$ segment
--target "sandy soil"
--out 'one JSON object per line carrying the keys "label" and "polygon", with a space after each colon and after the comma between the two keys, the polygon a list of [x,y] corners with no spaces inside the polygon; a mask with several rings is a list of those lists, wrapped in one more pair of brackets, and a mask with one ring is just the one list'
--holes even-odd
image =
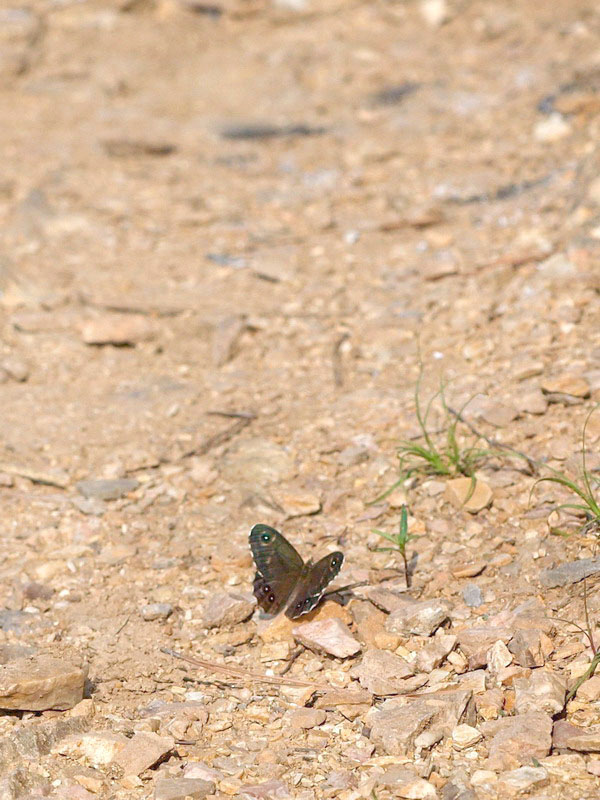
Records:
{"label": "sandy soil", "polygon": [[[76,750],[43,754],[35,764],[6,764],[6,797],[184,798],[167,787],[199,761],[215,770],[213,795],[248,797],[387,797],[492,798],[520,792],[502,777],[519,764],[490,764],[490,737],[459,750],[448,733],[423,752],[393,752],[368,738],[377,695],[356,715],[330,708],[306,728],[289,723],[304,702],[287,689],[212,674],[162,654],[161,647],[258,672],[280,673],[296,650],[289,626],[265,635],[258,618],[207,628],[206,603],[225,592],[250,593],[253,573],[246,537],[256,521],[276,526],[308,557],[341,548],[347,557],[340,582],[367,581],[360,598],[387,579],[398,592],[406,589],[397,556],[372,549],[380,542],[372,527],[395,531],[402,502],[408,502],[416,556],[411,597],[449,601],[443,636],[482,626],[499,613],[534,599],[548,615],[584,624],[581,582],[550,588],[539,582],[544,570],[596,554],[594,532],[553,537],[547,520],[552,503],[568,498],[555,484],[532,485],[551,468],[576,471],[584,421],[600,394],[600,152],[600,14],[595,2],[450,1],[444,3],[232,0],[213,3],[171,0],[37,0],[17,6],[6,0],[0,9],[0,379],[0,493],[3,511],[0,598],[0,641],[89,666],[90,730],[172,735],[173,745],[157,764],[133,777],[116,765],[94,763]],[[492,504],[473,515],[449,502],[445,476],[417,477],[374,506],[368,504],[398,479],[398,444],[418,434],[414,389],[422,368],[421,395],[427,401],[444,379],[452,408],[475,396],[471,422],[480,431],[537,459],[533,472],[522,458],[495,454],[483,462],[477,476],[493,491]],[[514,715],[515,684],[543,668],[571,686],[592,658],[585,635],[562,621],[548,627],[544,666],[486,665],[486,690],[500,689],[499,718]],[[596,796],[600,763],[592,750],[555,748],[523,765],[545,770],[522,789],[537,798]],[[304,648],[286,675],[348,688],[368,645],[352,610],[329,601],[314,619],[337,615],[363,649],[345,660]],[[599,687],[550,715],[585,728],[600,724]],[[133,478],[140,484],[117,499],[85,498],[78,481]],[[0,718],[0,737],[59,718],[65,712],[10,712]],[[427,686],[439,690],[470,670],[459,646],[454,660],[426,670]],[[410,659],[434,637],[405,635],[380,648]],[[197,702],[199,697],[207,715],[189,716],[145,711],[151,703]],[[588,425],[589,465],[597,465],[600,412]],[[416,789],[384,775],[399,764],[415,771]],[[589,613],[595,628],[600,599],[593,577],[587,583]],[[167,603],[162,619],[144,620],[142,607]],[[481,603],[467,605],[464,590],[479,586]],[[435,432],[446,422],[436,406],[430,424]],[[349,746],[365,747],[365,759],[348,756]],[[479,574],[459,567],[483,560]],[[471,726],[484,724],[480,706]]]}

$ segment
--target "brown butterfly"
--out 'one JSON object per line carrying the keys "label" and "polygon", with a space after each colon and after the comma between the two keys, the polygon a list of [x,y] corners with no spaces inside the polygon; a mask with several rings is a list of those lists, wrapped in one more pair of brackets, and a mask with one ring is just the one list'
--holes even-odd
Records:
{"label": "brown butterfly", "polygon": [[313,564],[310,560],[305,563],[296,550],[280,532],[264,524],[257,524],[252,528],[249,538],[250,546],[257,570],[254,580],[254,594],[260,606],[268,615],[273,616],[285,608],[285,613],[290,619],[294,619],[312,610],[319,602],[327,586],[340,571],[344,557],[343,553],[338,551],[325,556]]}

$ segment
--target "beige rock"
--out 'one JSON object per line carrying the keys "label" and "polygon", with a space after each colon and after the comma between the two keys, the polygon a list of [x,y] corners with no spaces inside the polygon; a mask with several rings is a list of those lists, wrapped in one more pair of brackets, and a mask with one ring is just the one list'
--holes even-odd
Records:
{"label": "beige rock", "polygon": [[589,397],[590,393],[590,386],[586,379],[580,375],[567,373],[551,378],[545,379],[542,383],[542,390],[548,394],[554,394],[556,393],[570,395],[582,398]]}
{"label": "beige rock", "polygon": [[577,698],[582,701],[593,702],[600,699],[600,675],[594,675],[582,684],[577,691]]}
{"label": "beige rock", "polygon": [[566,693],[566,687],[562,678],[552,671],[544,669],[535,669],[529,678],[518,679],[514,681],[515,693],[515,709],[518,714],[539,710],[543,711],[553,716],[559,714],[564,708]]}
{"label": "beige rock", "polygon": [[51,709],[64,710],[71,708],[82,700],[87,671],[65,661],[43,656],[16,659],[4,665],[0,665],[0,708],[19,710],[42,711]]}
{"label": "beige rock", "polygon": [[469,669],[473,670],[487,665],[488,652],[492,646],[496,641],[501,640],[505,643],[509,641],[512,637],[514,630],[508,627],[498,627],[489,626],[485,627],[475,627],[462,630],[457,632],[458,644],[460,648],[468,660]]}
{"label": "beige rock", "polygon": [[248,619],[256,609],[256,600],[252,595],[232,593],[218,592],[209,597],[202,610],[202,621],[207,628],[211,628],[234,625]]}
{"label": "beige rock", "polygon": [[425,22],[431,27],[436,28],[443,24],[449,18],[449,12],[447,0],[421,0],[419,6],[419,10]]}
{"label": "beige rock", "polygon": [[154,792],[154,800],[201,800],[208,795],[212,795],[215,790],[215,782],[194,778],[179,777],[175,778],[159,777],[155,783]]}
{"label": "beige rock", "polygon": [[475,695],[475,701],[478,713],[485,720],[493,720],[498,718],[504,706],[504,696],[502,690],[498,688],[487,690],[479,695]]}
{"label": "beige rock", "polygon": [[286,488],[288,489],[273,489],[271,493],[275,501],[283,510],[288,518],[313,515],[317,513],[321,510],[321,502],[318,496],[311,492],[300,489]]}
{"label": "beige rock", "polygon": [[600,725],[594,725],[584,728],[578,727],[564,720],[559,720],[554,723],[552,742],[554,750],[572,750],[585,753],[588,752],[600,753]]}
{"label": "beige rock", "polygon": [[[377,781],[379,786],[386,787],[393,792],[394,796],[400,798],[409,798],[412,800],[435,800],[438,796],[437,792],[433,784],[417,775],[414,770],[404,766],[393,767],[385,772]],[[372,794],[377,796],[376,791]]]}
{"label": "beige rock", "polygon": [[361,649],[360,645],[347,628],[339,619],[332,618],[328,619],[318,620],[295,626],[292,632],[297,641],[312,650],[329,654],[339,658],[343,658],[357,654]]}
{"label": "beige rock", "polygon": [[540,388],[527,391],[515,398],[515,404],[519,411],[526,413],[540,415],[546,413],[548,406],[548,400]]}
{"label": "beige rock", "polygon": [[408,598],[403,600],[389,616],[385,624],[386,631],[401,634],[415,634],[423,636],[431,636],[448,618],[451,607],[447,601],[436,599],[417,601]]}
{"label": "beige rock", "polygon": [[554,112],[538,122],[534,128],[534,138],[540,142],[547,143],[553,143],[567,136],[572,132],[572,128],[570,124],[559,112]]}
{"label": "beige rock", "polygon": [[458,565],[451,570],[454,577],[459,578],[474,577],[482,573],[488,565],[486,561],[480,559],[480,560],[471,561],[463,564]]}
{"label": "beige rock", "polygon": [[114,762],[123,768],[125,775],[138,775],[155,764],[174,748],[174,738],[161,736],[151,732],[138,732],[128,741],[124,748],[115,755]]}
{"label": "beige rock", "polygon": [[528,356],[518,356],[511,362],[511,367],[512,377],[519,382],[534,377],[543,373],[544,369],[544,361]]}
{"label": "beige rock", "polygon": [[424,646],[417,654],[416,664],[419,669],[427,673],[439,667],[456,646],[457,636],[450,634],[440,634],[438,629],[438,633],[429,641]]}
{"label": "beige rock", "polygon": [[93,731],[80,736],[76,735],[69,736],[52,751],[76,759],[81,759],[95,767],[106,765],[112,763],[116,757],[127,745],[129,741],[124,735],[110,731]]}
{"label": "beige rock", "polygon": [[497,675],[502,669],[508,666],[512,663],[513,657],[506,645],[502,640],[497,640],[490,648],[487,655],[487,662],[490,672]]}
{"label": "beige rock", "polygon": [[524,766],[514,770],[505,772],[500,775],[496,784],[499,792],[503,792],[511,796],[523,793],[546,786],[550,780],[548,772],[545,768],[541,767]]}
{"label": "beige rock", "polygon": [[394,591],[383,587],[368,587],[365,594],[369,601],[374,604],[377,608],[381,609],[385,612],[390,613],[399,608],[404,608],[409,596],[398,591]]}
{"label": "beige rock", "polygon": [[352,670],[352,674],[359,679],[360,684],[371,693],[381,696],[397,694],[403,692],[404,679],[414,676],[414,670],[406,661],[399,656],[383,650],[369,649],[364,655],[360,664]]}
{"label": "beige rock", "polygon": [[111,314],[85,321],[80,325],[81,336],[84,343],[90,345],[134,345],[140,342],[149,340],[155,337],[157,331],[154,323],[145,316],[129,314]]}
{"label": "beige rock", "polygon": [[493,498],[493,493],[489,485],[480,480],[476,480],[474,487],[470,478],[464,477],[447,480],[445,497],[454,507],[465,510],[471,513],[477,513],[491,505]]}
{"label": "beige rock", "polygon": [[530,668],[543,666],[545,662],[545,658],[544,647],[542,637],[548,638],[541,631],[533,629],[517,631],[508,644],[508,649],[513,655],[516,662],[521,666]]}
{"label": "beige rock", "polygon": [[401,636],[387,631],[384,626],[388,615],[373,606],[371,602],[359,600],[353,600],[348,606],[356,627],[359,640],[369,647],[394,651],[401,644]]}
{"label": "beige rock", "polygon": [[237,441],[229,448],[221,462],[221,474],[232,483],[252,488],[263,487],[290,477],[294,469],[293,460],[285,448],[267,439],[256,437]]}
{"label": "beige rock", "polygon": [[552,721],[549,715],[539,712],[533,712],[511,717],[484,722],[480,728],[485,737],[489,740],[489,750],[488,765],[490,769],[499,770],[515,769],[520,766],[530,764],[532,758],[541,759],[549,753],[552,742]]}
{"label": "beige rock", "polygon": [[325,710],[314,708],[300,708],[293,711],[289,714],[289,720],[292,728],[301,729],[310,729],[323,724],[327,718]]}
{"label": "beige rock", "polygon": [[454,728],[460,723],[471,724],[475,722],[475,710],[471,690],[454,690],[428,694],[416,700],[410,700],[403,698],[395,698],[385,701],[379,709],[372,709],[367,716],[367,724],[371,726],[371,740],[387,754],[410,756],[414,749],[416,738],[426,730],[441,730],[444,736],[450,736]]}
{"label": "beige rock", "polygon": [[471,747],[481,740],[483,736],[477,728],[467,724],[461,724],[452,729],[452,742],[454,749],[461,750]]}

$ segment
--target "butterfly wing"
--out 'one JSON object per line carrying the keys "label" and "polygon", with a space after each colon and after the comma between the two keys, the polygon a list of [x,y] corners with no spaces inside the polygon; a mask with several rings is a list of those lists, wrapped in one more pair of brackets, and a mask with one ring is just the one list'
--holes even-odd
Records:
{"label": "butterfly wing", "polygon": [[301,576],[304,568],[304,562],[296,550],[281,533],[267,525],[257,524],[251,530],[249,540],[251,550],[257,570],[254,580],[254,594],[261,608],[269,615],[275,615],[285,607]]}
{"label": "butterfly wing", "polygon": [[338,574],[342,566],[344,558],[343,553],[337,551],[322,558],[313,565],[308,565],[303,572],[302,578],[296,587],[291,597],[285,612],[289,618],[294,619],[311,611],[319,602],[327,586]]}

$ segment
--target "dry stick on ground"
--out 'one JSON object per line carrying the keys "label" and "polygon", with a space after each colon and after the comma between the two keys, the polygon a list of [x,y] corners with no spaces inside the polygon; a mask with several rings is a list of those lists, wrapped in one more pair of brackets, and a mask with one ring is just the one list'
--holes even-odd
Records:
{"label": "dry stick on ground", "polygon": [[526,454],[510,446],[500,442],[482,433],[459,412],[447,406],[447,410],[461,422],[469,428],[473,434],[482,439],[491,447],[503,449],[516,455],[524,459],[528,464],[532,473],[536,472],[538,465],[536,461]]}
{"label": "dry stick on ground", "polygon": [[310,688],[316,691],[328,692],[334,690],[333,686],[295,679],[282,677],[268,676],[246,670],[240,667],[229,666],[190,657],[168,648],[160,648],[161,652],[211,672],[219,672],[231,675],[245,679],[275,685],[288,685],[303,688]]}
{"label": "dry stick on ground", "polygon": [[182,457],[187,458],[193,456],[200,456],[205,455],[215,447],[225,443],[235,436],[253,421],[258,416],[252,412],[225,413],[221,412],[210,412],[226,416],[237,417],[236,421],[228,428],[208,438],[198,446],[184,453]]}
{"label": "dry stick on ground", "polygon": [[344,332],[334,343],[332,354],[332,364],[334,384],[338,388],[343,386],[344,380],[344,374],[341,350],[342,345],[349,339],[350,335],[348,332]]}

